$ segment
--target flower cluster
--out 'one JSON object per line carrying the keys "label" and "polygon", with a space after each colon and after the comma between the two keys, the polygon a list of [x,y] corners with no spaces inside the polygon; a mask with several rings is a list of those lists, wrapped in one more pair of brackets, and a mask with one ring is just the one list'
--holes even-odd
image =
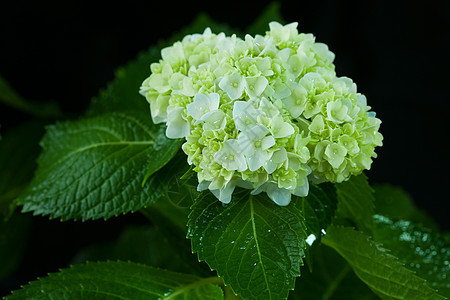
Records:
{"label": "flower cluster", "polygon": [[337,77],[333,65],[334,55],[325,44],[316,43],[313,35],[298,33],[296,22],[284,26],[271,21],[269,31],[263,36],[228,37],[221,33],[216,35],[208,28],[201,34],[188,35],[171,46],[162,50],[162,59],[157,63],[151,64],[151,75],[142,83],[141,92],[150,103],[153,122],[167,124],[166,135],[170,138],[185,138],[182,148],[198,175],[199,190],[208,189],[222,202],[228,203],[236,186],[252,189],[253,195],[264,191],[278,205],[288,205],[292,194],[305,197],[308,193],[309,182],[341,182],[369,168],[375,155],[374,148],[382,145],[382,136],[378,131],[381,122],[370,109],[364,96],[356,91],[356,85],[348,77]]}

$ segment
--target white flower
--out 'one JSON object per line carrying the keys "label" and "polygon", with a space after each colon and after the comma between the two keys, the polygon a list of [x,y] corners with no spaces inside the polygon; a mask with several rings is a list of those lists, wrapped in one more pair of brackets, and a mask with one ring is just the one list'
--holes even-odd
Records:
{"label": "white flower", "polygon": [[257,125],[259,116],[262,114],[260,110],[255,109],[252,102],[242,101],[235,101],[233,109],[233,119],[236,125],[236,129],[243,131],[249,129],[255,125]]}
{"label": "white flower", "polygon": [[195,92],[191,78],[180,73],[176,73],[172,75],[172,76],[169,80],[169,84],[172,90],[173,95],[174,94],[179,94],[187,96],[194,96]]}
{"label": "white flower", "polygon": [[152,119],[155,124],[167,122],[167,110],[169,103],[170,96],[168,95],[161,94],[157,93],[151,93],[151,92],[147,94],[147,98],[150,104],[151,112]]}
{"label": "white flower", "polygon": [[333,63],[334,55],[326,45],[315,42],[313,34],[298,34],[296,22],[284,26],[273,21],[265,35],[245,36],[244,40],[235,35],[215,34],[208,28],[201,34],[188,35],[178,42],[162,50],[162,59],[150,65],[151,74],[142,84],[140,92],[150,104],[153,123],[167,123],[166,135],[170,138],[186,138],[182,148],[187,155],[188,163],[193,165],[198,173],[199,189],[209,189],[222,203],[229,203],[236,186],[252,190],[253,195],[264,191],[278,205],[288,205],[292,195],[303,197],[308,194],[309,182],[341,182],[369,168],[375,155],[374,148],[382,145],[382,135],[378,132],[381,122],[370,109],[364,96],[357,92],[356,86],[350,78],[337,77]]}
{"label": "white flower", "polygon": [[286,206],[290,203],[292,191],[287,189],[281,188],[279,188],[277,183],[271,181],[267,181],[269,182],[266,182],[257,189],[252,191],[251,194],[255,195],[260,193],[261,192],[266,192],[270,199],[280,206]]}
{"label": "white flower", "polygon": [[287,160],[287,153],[285,148],[279,148],[274,152],[269,160],[265,162],[264,166],[263,166],[266,171],[268,174],[272,174],[277,168],[279,164],[281,164]]}
{"label": "white flower", "polygon": [[281,115],[277,115],[271,120],[270,124],[269,129],[272,134],[275,138],[281,138],[286,137],[292,135],[295,131],[291,124],[288,123],[284,121]]}
{"label": "white flower", "polygon": [[327,103],[327,119],[337,124],[341,124],[345,121],[351,121],[351,119],[348,115],[348,108],[343,102],[341,99],[337,99],[337,100]]}
{"label": "white flower", "polygon": [[223,187],[219,189],[214,189],[210,184],[210,189],[213,194],[215,195],[218,200],[225,204],[229,203],[231,200],[232,194],[237,184],[237,180],[232,180],[228,182]]}
{"label": "white flower", "polygon": [[344,146],[340,145],[337,143],[332,143],[327,146],[324,153],[326,158],[331,165],[335,168],[339,168],[339,167],[344,161],[345,157],[347,154],[347,150]]}
{"label": "white flower", "polygon": [[167,47],[161,50],[161,54],[164,61],[168,62],[170,65],[175,66],[184,62],[185,61],[184,48],[181,42],[176,42],[173,46]]}
{"label": "white flower", "polygon": [[267,118],[271,119],[280,114],[280,113],[279,109],[270,101],[266,99],[268,98],[263,97],[260,102],[259,107],[259,109]]}
{"label": "white flower", "polygon": [[244,78],[239,72],[235,71],[230,75],[223,77],[219,84],[219,86],[223,91],[227,93],[231,100],[235,100],[241,97],[244,90],[245,84],[245,80]]}
{"label": "white flower", "polygon": [[273,37],[276,43],[284,42],[289,40],[291,36],[295,35],[298,33],[297,29],[298,23],[296,22],[291,23],[284,26],[280,24],[277,22],[270,22],[269,24],[271,37],[272,36]]}
{"label": "white flower", "polygon": [[208,95],[203,94],[199,93],[194,96],[194,101],[186,106],[188,112],[196,121],[197,119],[196,125],[200,121],[204,120],[209,116],[206,114],[213,112],[218,109],[220,101],[220,96],[216,93],[212,93]]}
{"label": "white flower", "polygon": [[237,170],[239,172],[245,171],[247,168],[246,160],[242,152],[242,149],[238,141],[239,140],[231,139],[223,142],[223,148],[218,151],[214,156],[214,160],[218,163],[222,165],[226,170],[231,171]]}
{"label": "white flower", "polygon": [[268,80],[263,76],[259,76],[257,77],[249,77],[245,78],[245,90],[247,94],[251,99],[254,98],[258,97],[263,93],[266,88],[268,84]]}
{"label": "white flower", "polygon": [[203,127],[203,131],[212,130],[224,129],[226,125],[226,116],[225,114],[222,110],[219,109],[212,111],[203,115],[200,121],[204,121]]}
{"label": "white flower", "polygon": [[322,43],[314,43],[312,46],[312,50],[323,59],[326,60],[331,63],[334,61],[335,55],[333,52],[329,51],[329,49],[327,45]]}
{"label": "white flower", "polygon": [[294,195],[300,197],[305,197],[308,195],[309,191],[309,182],[307,178],[305,178],[303,184],[301,185],[297,185],[296,189],[291,193]]}
{"label": "white flower", "polygon": [[255,59],[255,63],[257,68],[261,73],[264,76],[272,76],[274,73],[272,69],[271,68],[271,59],[270,57],[266,57],[262,58],[263,57],[258,57],[256,58]]}
{"label": "white flower", "polygon": [[276,99],[283,99],[291,95],[291,91],[285,83],[280,79],[277,79],[272,85],[272,87],[274,91],[273,98]]}
{"label": "white flower", "polygon": [[297,78],[303,71],[305,67],[304,63],[299,55],[295,54],[291,56],[290,56],[287,62],[287,70],[292,74],[289,74],[293,76],[293,78]]}
{"label": "white flower", "polygon": [[183,118],[183,113],[185,109],[182,107],[178,107],[171,109],[168,113],[168,118],[167,122],[166,135],[169,138],[182,138],[187,136],[190,132],[190,126],[188,122]]}
{"label": "white flower", "polygon": [[300,116],[303,112],[304,111],[308,93],[304,87],[296,83],[291,83],[290,90],[291,88],[291,95],[290,95],[282,100],[286,108],[294,118],[296,118]]}
{"label": "white flower", "polygon": [[275,139],[271,136],[265,136],[270,132],[265,126],[261,125],[257,125],[245,131],[244,131],[239,135],[238,140],[243,150],[243,152],[247,160],[248,166],[250,171],[254,171],[258,169],[264,165],[266,161],[270,159],[272,155],[273,151],[267,150],[275,144]]}

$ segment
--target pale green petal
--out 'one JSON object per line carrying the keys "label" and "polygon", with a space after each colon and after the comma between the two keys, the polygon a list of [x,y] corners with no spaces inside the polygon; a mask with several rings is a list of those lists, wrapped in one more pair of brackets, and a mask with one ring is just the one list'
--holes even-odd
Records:
{"label": "pale green petal", "polygon": [[312,50],[320,57],[330,63],[331,63],[334,61],[335,55],[333,52],[329,51],[329,49],[327,45],[322,43],[314,43],[312,46]]}
{"label": "pale green petal", "polygon": [[275,140],[273,136],[265,136],[261,141],[261,148],[262,150],[266,150],[275,145]]}
{"label": "pale green petal", "polygon": [[333,144],[328,145],[325,151],[325,156],[330,164],[335,168],[339,168],[339,167],[343,162],[347,153],[347,149],[344,147],[336,143],[331,143]]}
{"label": "pale green petal", "polygon": [[216,93],[212,93],[208,95],[199,93],[194,96],[194,101],[186,106],[188,113],[196,120],[201,119],[203,115],[209,112],[216,110],[219,106],[220,96]]}
{"label": "pale green petal", "polygon": [[167,47],[161,50],[161,54],[164,61],[168,62],[170,65],[175,66],[184,63],[185,61],[184,51],[183,46],[180,42],[176,42],[173,46]]}
{"label": "pale green petal", "polygon": [[270,183],[265,189],[267,194],[272,201],[281,206],[286,206],[290,203],[291,197],[291,191],[287,189],[281,188],[279,188],[276,184],[272,183]]}
{"label": "pale green petal", "polygon": [[263,97],[260,102],[259,109],[259,110],[265,114],[265,116],[271,119],[280,114],[280,112],[278,108],[269,100],[267,98]]}
{"label": "pale green petal", "polygon": [[272,157],[272,161],[278,164],[279,163],[283,163],[287,158],[287,152],[285,148],[281,148],[274,152],[274,153]]}
{"label": "pale green petal", "polygon": [[187,136],[189,134],[190,130],[190,126],[188,122],[184,119],[182,115],[184,111],[184,107],[178,107],[173,109],[168,112],[168,118],[167,123],[166,134],[168,138],[183,138]]}
{"label": "pale green petal", "polygon": [[271,159],[267,160],[263,166],[265,170],[268,173],[266,174],[271,174],[277,169],[278,165],[279,164],[274,163]]}
{"label": "pale green petal", "polygon": [[298,84],[292,82],[290,86],[291,92],[292,90],[291,95],[287,97],[282,100],[286,108],[290,113],[293,118],[297,118],[298,117],[302,114],[305,109],[307,98],[307,93],[306,89],[302,86]]}
{"label": "pale green petal", "polygon": [[156,98],[155,101],[150,103],[152,120],[155,124],[162,123],[167,121],[167,110],[169,103],[170,96],[168,95],[163,95],[159,94]]}
{"label": "pale green petal", "polygon": [[270,57],[266,57],[262,58],[263,57],[257,57],[255,60],[255,64],[256,66],[263,76],[270,76],[274,74],[273,70],[271,68],[271,59]]}
{"label": "pale green petal", "polygon": [[242,152],[242,149],[238,141],[234,139],[224,141],[223,148],[218,151],[214,156],[214,160],[218,163],[222,165],[223,167],[229,171],[236,170],[240,172],[247,170],[247,166],[245,158]]}
{"label": "pale green petal", "polygon": [[300,197],[305,197],[308,195],[309,191],[309,183],[308,179],[305,178],[305,179],[302,185],[297,185],[296,189],[293,192],[294,195]]}
{"label": "pale green petal", "polygon": [[236,128],[241,131],[244,131],[258,124],[258,118],[262,113],[253,106],[251,102],[241,101],[235,101],[233,109],[233,119],[236,125]]}
{"label": "pale green petal", "polygon": [[266,88],[268,84],[268,80],[263,76],[258,76],[260,77],[247,77],[245,80],[246,84],[245,86],[245,90],[247,94],[250,98],[255,98],[259,96],[263,93]]}
{"label": "pale green petal", "polygon": [[199,179],[199,184],[197,186],[197,191],[203,191],[207,189],[208,189],[209,186],[211,182],[209,181],[205,181],[207,180],[201,181]]}
{"label": "pale green petal", "polygon": [[270,130],[272,134],[275,138],[281,138],[286,137],[293,134],[295,132],[294,129],[290,123],[284,122],[283,117],[282,119],[281,115],[278,115],[273,118],[270,126]]}
{"label": "pale green petal", "polygon": [[351,155],[357,154],[360,150],[357,140],[347,135],[341,135],[338,140],[339,145],[340,145],[346,148],[348,153]]}
{"label": "pale green petal", "polygon": [[275,91],[273,97],[276,99],[283,99],[291,95],[291,91],[285,83],[284,83],[280,80],[276,80],[272,87],[273,87],[274,91]]}
{"label": "pale green petal", "polygon": [[261,147],[257,148],[252,156],[247,156],[247,163],[250,171],[255,171],[262,167],[265,163],[265,162],[269,160],[272,155],[272,151],[262,150]]}
{"label": "pale green petal", "polygon": [[170,90],[170,86],[168,80],[169,79],[165,77],[161,74],[152,74],[149,81],[149,86],[157,91],[162,94]]}
{"label": "pale green petal", "polygon": [[245,80],[243,76],[237,72],[235,72],[230,75],[226,76],[220,81],[219,86],[223,91],[227,93],[231,100],[235,100],[241,98],[245,85]]}
{"label": "pale green petal", "polygon": [[309,126],[309,130],[314,133],[319,134],[325,129],[325,125],[324,120],[322,115],[316,115],[313,119],[313,120]]}
{"label": "pale green petal", "polygon": [[346,119],[346,117],[348,112],[348,108],[346,105],[345,106],[341,100],[337,100],[333,102],[329,102],[327,105],[327,119],[337,124],[339,124],[343,123]]}
{"label": "pale green petal", "polygon": [[236,186],[237,182],[238,181],[234,180],[229,182],[221,189],[214,189],[210,191],[215,195],[218,200],[225,204],[229,203],[231,201],[232,195],[233,192]]}
{"label": "pale green petal", "polygon": [[288,60],[288,66],[287,70],[292,73],[294,77],[298,77],[303,71],[305,66],[298,54],[293,54]]}
{"label": "pale green petal", "polygon": [[225,114],[222,110],[218,109],[213,111],[212,111],[205,114],[201,117],[200,121],[204,121],[203,130],[205,131],[209,130],[213,130],[224,129],[226,125],[226,116]]}

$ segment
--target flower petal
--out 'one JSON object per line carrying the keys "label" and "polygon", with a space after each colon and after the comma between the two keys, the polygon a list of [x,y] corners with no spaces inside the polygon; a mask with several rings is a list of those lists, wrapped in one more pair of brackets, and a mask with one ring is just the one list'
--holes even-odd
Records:
{"label": "flower petal", "polygon": [[273,152],[271,151],[262,150],[261,148],[257,148],[252,156],[247,157],[247,162],[249,170],[253,172],[257,170],[262,167],[265,163],[265,162],[269,160],[272,155]]}
{"label": "flower petal", "polygon": [[274,117],[270,126],[272,135],[276,138],[281,138],[286,137],[294,133],[295,131],[293,127],[289,123],[285,122],[281,116],[282,115],[277,115],[279,116]]}
{"label": "flower petal", "polygon": [[347,149],[343,146],[340,145],[336,143],[331,143],[333,144],[328,145],[326,149],[325,150],[325,156],[330,164],[331,164],[333,168],[339,168],[339,167],[343,162],[347,153]]}
{"label": "flower petal", "polygon": [[265,188],[267,194],[272,201],[281,206],[286,206],[290,203],[291,197],[291,191],[287,189],[279,188],[276,184],[272,183],[271,183]]}
{"label": "flower petal", "polygon": [[275,145],[275,138],[274,140],[273,136],[265,136],[261,141],[261,148],[262,150],[266,150],[271,147]]}
{"label": "flower petal", "polygon": [[308,195],[309,191],[309,182],[307,178],[305,178],[303,185],[297,186],[295,190],[291,193],[294,194],[296,196],[301,197],[305,197]]}
{"label": "flower petal", "polygon": [[258,76],[260,77],[247,77],[245,80],[245,89],[247,94],[251,99],[254,98],[258,97],[263,93],[266,88],[268,84],[268,80],[263,76]]}
{"label": "flower petal", "polygon": [[238,130],[243,131],[252,127],[256,125],[258,121],[258,117],[262,114],[259,110],[255,109],[251,102],[243,101],[235,101],[233,109],[233,119],[235,123]]}
{"label": "flower petal", "polygon": [[218,163],[222,165],[226,170],[231,171],[237,170],[239,172],[245,171],[247,168],[247,164],[240,145],[238,141],[234,139],[230,139],[223,143],[223,148],[218,151],[214,156],[214,160]]}
{"label": "flower petal", "polygon": [[189,124],[182,116],[184,109],[183,107],[178,107],[173,109],[168,112],[168,118],[166,132],[166,136],[169,138],[181,138],[185,137],[189,134],[190,130],[190,126]]}
{"label": "flower petal", "polygon": [[226,124],[226,116],[225,114],[222,110],[218,109],[207,113],[202,116],[200,120],[195,123],[203,121],[205,122],[203,126],[203,130],[214,130],[221,129],[225,128]]}
{"label": "flower petal", "polygon": [[245,84],[245,80],[243,76],[237,72],[233,72],[232,74],[227,76],[223,77],[219,84],[219,86],[223,91],[227,93],[231,100],[235,100],[241,97],[244,90]]}

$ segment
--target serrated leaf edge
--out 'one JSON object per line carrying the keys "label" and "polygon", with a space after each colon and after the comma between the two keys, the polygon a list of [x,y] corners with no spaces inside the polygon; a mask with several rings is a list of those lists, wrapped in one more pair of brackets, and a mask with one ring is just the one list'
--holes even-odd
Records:
{"label": "serrated leaf edge", "polygon": [[[347,229],[351,229],[358,234],[362,236],[366,240],[370,243],[375,245],[381,252],[385,252],[387,256],[395,261],[398,265],[402,267],[414,277],[423,282],[423,287],[432,291],[436,293],[437,296],[441,297],[443,300],[447,298],[439,294],[438,295],[438,291],[427,285],[425,285],[426,280],[416,275],[417,273],[407,268],[404,263],[403,263],[395,256],[391,254],[391,250],[382,247],[382,243],[377,242],[370,236],[358,230],[354,227],[338,225],[331,225],[335,227],[340,229],[344,228]],[[341,253],[326,243],[326,234],[322,240],[322,243],[332,248],[336,251],[341,255]],[[380,291],[380,290],[365,282],[370,288],[375,290]],[[353,268],[352,263],[348,260],[349,265]],[[391,295],[387,295],[391,297]]]}

